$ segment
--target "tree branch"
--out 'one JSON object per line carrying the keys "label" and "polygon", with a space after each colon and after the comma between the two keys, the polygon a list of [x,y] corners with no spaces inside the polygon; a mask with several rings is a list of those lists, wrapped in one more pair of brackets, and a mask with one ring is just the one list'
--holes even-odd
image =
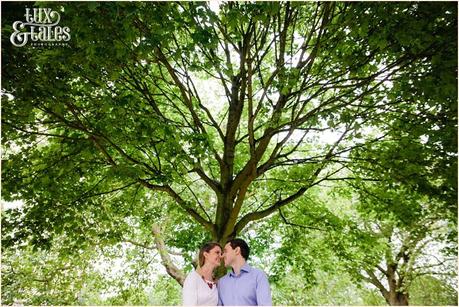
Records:
{"label": "tree branch", "polygon": [[177,267],[173,262],[167,251],[164,241],[161,234],[161,230],[158,224],[154,224],[152,227],[152,232],[154,239],[156,247],[161,257],[162,263],[165,267],[168,274],[178,282],[182,287],[186,277],[183,271],[177,268]]}

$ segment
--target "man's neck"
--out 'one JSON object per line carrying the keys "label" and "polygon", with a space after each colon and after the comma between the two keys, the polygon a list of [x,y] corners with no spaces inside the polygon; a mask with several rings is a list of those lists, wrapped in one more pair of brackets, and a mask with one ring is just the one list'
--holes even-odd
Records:
{"label": "man's neck", "polygon": [[233,271],[236,276],[238,276],[240,273],[241,268],[246,264],[246,262],[244,258],[240,259],[237,259],[233,265],[232,264]]}

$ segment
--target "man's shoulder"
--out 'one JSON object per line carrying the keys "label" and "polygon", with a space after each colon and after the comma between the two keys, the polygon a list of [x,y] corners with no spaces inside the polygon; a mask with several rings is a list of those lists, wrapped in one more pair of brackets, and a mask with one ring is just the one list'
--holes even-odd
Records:
{"label": "man's shoulder", "polygon": [[251,267],[251,270],[254,275],[260,276],[267,277],[267,274],[262,269],[254,267]]}
{"label": "man's shoulder", "polygon": [[225,280],[229,279],[230,272],[228,272],[218,280],[220,281],[218,282],[227,281]]}

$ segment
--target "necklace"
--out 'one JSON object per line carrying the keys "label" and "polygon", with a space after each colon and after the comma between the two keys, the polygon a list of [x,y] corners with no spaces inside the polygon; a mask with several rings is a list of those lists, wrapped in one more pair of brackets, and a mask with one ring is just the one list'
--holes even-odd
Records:
{"label": "necklace", "polygon": [[204,276],[201,275],[202,278],[206,283],[209,287],[211,290],[215,284],[214,282],[206,280],[204,277]]}

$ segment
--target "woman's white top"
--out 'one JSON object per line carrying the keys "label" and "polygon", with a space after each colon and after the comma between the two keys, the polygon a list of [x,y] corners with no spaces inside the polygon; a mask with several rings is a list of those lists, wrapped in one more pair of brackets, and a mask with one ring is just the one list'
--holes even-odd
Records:
{"label": "woman's white top", "polygon": [[218,292],[216,284],[213,285],[212,290],[203,278],[194,270],[189,273],[184,282],[182,293],[182,304],[185,306],[193,306],[200,305],[213,306],[217,306],[218,302]]}

